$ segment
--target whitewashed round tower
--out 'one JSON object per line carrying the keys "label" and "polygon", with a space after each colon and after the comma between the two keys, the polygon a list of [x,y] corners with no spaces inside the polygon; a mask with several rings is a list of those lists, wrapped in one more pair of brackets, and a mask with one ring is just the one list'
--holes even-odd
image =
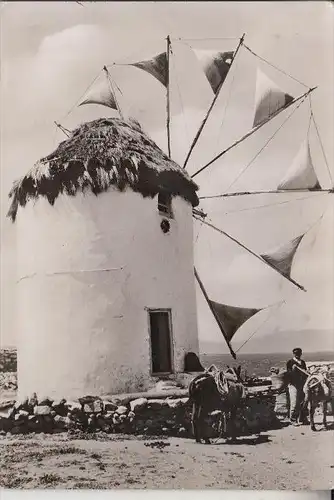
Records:
{"label": "whitewashed round tower", "polygon": [[80,126],[49,156],[40,160],[26,176],[16,182],[10,194],[12,204],[9,213],[17,228],[18,247],[17,280],[18,377],[19,397],[30,396],[34,391],[40,396],[75,398],[87,395],[102,395],[147,390],[158,377],[178,374],[184,372],[184,359],[187,352],[199,354],[193,258],[193,237],[192,208],[198,204],[197,187],[185,171],[168,158],[135,122],[112,118],[95,120]]}

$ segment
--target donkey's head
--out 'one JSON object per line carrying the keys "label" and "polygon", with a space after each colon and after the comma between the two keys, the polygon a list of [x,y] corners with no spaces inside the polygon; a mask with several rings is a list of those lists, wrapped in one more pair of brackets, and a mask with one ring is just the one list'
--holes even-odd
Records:
{"label": "donkey's head", "polygon": [[235,368],[233,367],[227,366],[227,369],[225,373],[229,373],[230,374],[234,377],[236,382],[242,382],[241,373],[241,365],[239,365],[239,366]]}

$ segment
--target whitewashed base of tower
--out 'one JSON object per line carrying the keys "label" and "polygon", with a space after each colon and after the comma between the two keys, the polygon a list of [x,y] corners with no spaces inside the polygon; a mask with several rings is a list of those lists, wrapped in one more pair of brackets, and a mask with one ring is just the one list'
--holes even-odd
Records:
{"label": "whitewashed base of tower", "polygon": [[147,390],[155,379],[152,375],[148,308],[170,308],[172,320],[172,361],[174,373],[184,371],[184,353],[191,351],[199,354],[193,265],[193,233],[191,205],[178,196],[173,199],[174,219],[170,219],[170,231],[164,235],[160,227],[162,217],[157,210],[157,198],[145,198],[131,190],[122,193],[112,189],[97,196],[90,193],[78,194],[74,197],[60,196],[52,206],[42,197],[19,209],[17,219],[18,252],[17,311],[18,345],[18,389],[20,398],[29,396],[35,391],[39,397],[49,396],[53,398],[75,398],[85,395],[102,395]]}

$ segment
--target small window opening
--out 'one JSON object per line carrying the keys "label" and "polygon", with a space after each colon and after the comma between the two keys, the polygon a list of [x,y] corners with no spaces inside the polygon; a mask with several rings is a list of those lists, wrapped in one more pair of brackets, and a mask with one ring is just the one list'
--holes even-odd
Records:
{"label": "small window opening", "polygon": [[172,198],[171,194],[163,192],[158,193],[158,209],[160,214],[166,215],[170,217],[173,217],[172,206]]}
{"label": "small window opening", "polygon": [[151,352],[152,374],[167,374],[172,373],[172,354],[171,321],[170,310],[149,310],[150,330]]}

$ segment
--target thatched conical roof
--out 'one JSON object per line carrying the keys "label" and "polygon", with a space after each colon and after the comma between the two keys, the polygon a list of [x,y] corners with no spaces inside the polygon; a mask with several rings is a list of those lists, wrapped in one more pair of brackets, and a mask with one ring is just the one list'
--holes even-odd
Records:
{"label": "thatched conical roof", "polygon": [[12,200],[8,215],[14,222],[19,205],[24,206],[30,200],[44,195],[52,206],[60,194],[74,195],[78,192],[92,191],[95,195],[107,191],[112,185],[121,191],[129,187],[134,191],[146,196],[154,197],[158,193],[162,191],[181,196],[195,206],[199,205],[196,191],[198,187],[184,170],[166,156],[163,152],[142,130],[138,122],[122,120],[118,118],[104,118],[85,123],[73,131],[68,139],[60,143],[55,151],[35,164],[33,168],[23,177],[15,182],[9,196]]}

